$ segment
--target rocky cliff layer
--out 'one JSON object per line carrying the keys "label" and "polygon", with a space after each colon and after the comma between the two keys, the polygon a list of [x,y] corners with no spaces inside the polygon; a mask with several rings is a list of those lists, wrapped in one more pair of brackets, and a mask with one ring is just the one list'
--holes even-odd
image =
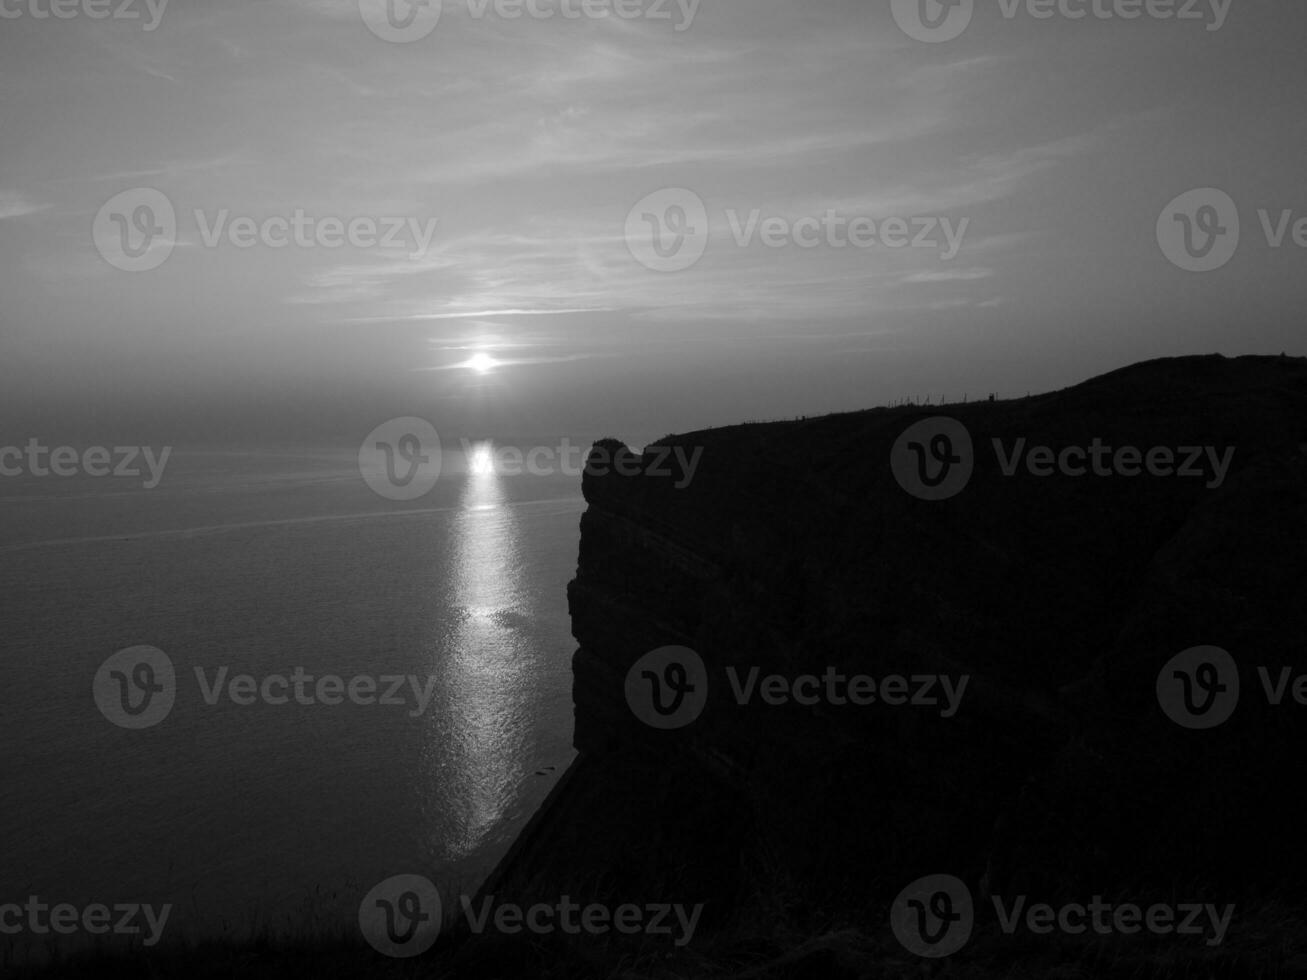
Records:
{"label": "rocky cliff layer", "polygon": [[[1299,359],[1195,357],[1143,363],[1046,396],[936,408],[882,409],[796,422],[757,424],[670,437],[602,475],[587,475],[578,573],[568,592],[574,628],[577,771],[495,886],[518,896],[598,893],[607,900],[706,902],[706,929],[816,928],[842,921],[874,920],[906,881],[945,870],[984,890],[1032,890],[1047,898],[1182,888],[1230,896],[1297,888],[1304,862],[1295,839],[1307,810],[1296,784],[1307,708],[1294,703],[1291,681],[1280,706],[1271,704],[1257,670],[1307,672],[1307,362]],[[954,715],[926,706],[737,703],[728,673],[770,675],[968,676],[969,683]],[[1205,732],[1180,726],[1159,708],[1157,676],[1173,656],[1198,644],[1224,647],[1237,663],[1243,689],[1231,719]],[[1023,464],[1010,476],[1002,468],[1014,448],[1093,446],[1212,448],[1204,476],[1034,476]],[[671,644],[693,648],[707,667],[708,702],[695,722],[659,731],[638,720],[624,696],[628,670],[647,652]],[[919,500],[894,478],[890,453],[907,426],[941,414],[963,423],[974,444],[974,472],[964,490],[947,500]],[[692,477],[670,449],[700,459]]]}

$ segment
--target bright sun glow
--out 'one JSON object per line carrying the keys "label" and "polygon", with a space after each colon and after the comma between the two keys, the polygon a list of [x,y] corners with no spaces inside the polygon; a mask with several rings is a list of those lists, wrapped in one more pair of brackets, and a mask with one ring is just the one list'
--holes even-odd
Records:
{"label": "bright sun glow", "polygon": [[493,451],[490,443],[483,443],[474,447],[468,459],[468,466],[471,474],[479,476],[493,475],[496,471]]}
{"label": "bright sun glow", "polygon": [[487,374],[501,363],[488,353],[482,352],[478,352],[468,359],[464,364],[464,366],[481,374]]}

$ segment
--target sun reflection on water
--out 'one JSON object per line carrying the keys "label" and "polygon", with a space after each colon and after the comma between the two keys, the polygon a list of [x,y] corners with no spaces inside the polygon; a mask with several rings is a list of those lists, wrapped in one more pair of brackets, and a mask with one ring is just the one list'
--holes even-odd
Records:
{"label": "sun reflection on water", "polygon": [[506,814],[521,778],[516,760],[523,758],[529,675],[527,651],[519,650],[518,624],[523,596],[518,524],[513,508],[506,506],[502,479],[496,471],[489,445],[482,444],[469,453],[467,480],[453,525],[453,597],[460,614],[452,630],[442,692],[448,709],[447,722],[439,726],[451,764],[442,777],[449,857],[456,860],[474,851]]}

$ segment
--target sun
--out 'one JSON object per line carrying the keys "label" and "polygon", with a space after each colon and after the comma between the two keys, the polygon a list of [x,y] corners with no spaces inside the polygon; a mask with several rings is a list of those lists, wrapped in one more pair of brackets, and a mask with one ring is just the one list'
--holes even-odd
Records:
{"label": "sun", "polygon": [[488,441],[474,445],[468,459],[469,472],[475,476],[487,476],[496,474],[496,468],[493,447]]}
{"label": "sun", "polygon": [[474,354],[462,365],[482,375],[489,373],[501,363],[488,353],[483,352],[479,352]]}

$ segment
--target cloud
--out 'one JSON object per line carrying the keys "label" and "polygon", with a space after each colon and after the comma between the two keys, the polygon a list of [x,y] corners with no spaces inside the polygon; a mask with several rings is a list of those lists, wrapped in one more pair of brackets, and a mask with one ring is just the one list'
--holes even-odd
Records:
{"label": "cloud", "polygon": [[903,283],[919,284],[961,281],[973,281],[985,279],[994,275],[994,270],[987,268],[974,268],[968,269],[927,270],[914,273],[903,279]]}
{"label": "cloud", "polygon": [[[547,364],[566,363],[619,356],[612,352],[601,353],[597,352],[588,352],[554,356],[542,356],[507,359],[495,357],[494,368],[499,368],[519,366],[530,366]],[[427,366],[410,368],[416,372],[439,372],[468,368],[467,361],[457,363],[435,366]]]}
{"label": "cloud", "polygon": [[432,320],[478,318],[530,316],[588,313],[612,311],[614,307],[567,307],[559,308],[512,309],[450,312],[411,315],[404,318],[410,320]]}
{"label": "cloud", "polygon": [[19,192],[0,190],[0,220],[25,216],[47,210],[51,205],[33,202]]}

